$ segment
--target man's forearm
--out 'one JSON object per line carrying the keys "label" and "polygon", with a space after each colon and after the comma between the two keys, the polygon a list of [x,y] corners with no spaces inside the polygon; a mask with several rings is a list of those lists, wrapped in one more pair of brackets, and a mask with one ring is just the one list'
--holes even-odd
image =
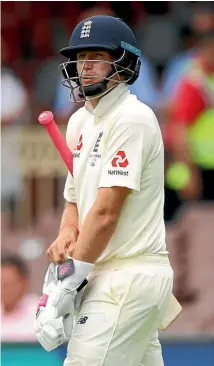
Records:
{"label": "man's forearm", "polygon": [[80,234],[77,241],[75,248],[72,254],[72,258],[82,261],[91,263],[95,263],[98,258],[106,247],[116,227],[117,222],[116,218],[110,215],[103,212],[100,212],[96,209],[92,207],[86,219]]}
{"label": "man's forearm", "polygon": [[77,229],[75,228],[75,224],[78,228],[78,214],[77,205],[74,203],[66,202],[65,204],[65,208],[63,213],[60,225],[60,229],[59,231],[63,230],[65,228],[69,229],[70,227],[70,230],[77,232]]}

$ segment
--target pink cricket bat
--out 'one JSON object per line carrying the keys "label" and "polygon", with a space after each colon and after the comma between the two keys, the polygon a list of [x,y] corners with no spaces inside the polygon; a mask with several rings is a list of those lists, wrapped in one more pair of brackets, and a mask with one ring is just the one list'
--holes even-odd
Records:
{"label": "pink cricket bat", "polygon": [[53,142],[60,154],[68,169],[73,176],[73,157],[72,153],[68,147],[66,142],[65,139],[61,133],[54,120],[54,117],[52,112],[48,111],[45,111],[39,115],[38,119],[39,123],[43,125],[46,129]]}

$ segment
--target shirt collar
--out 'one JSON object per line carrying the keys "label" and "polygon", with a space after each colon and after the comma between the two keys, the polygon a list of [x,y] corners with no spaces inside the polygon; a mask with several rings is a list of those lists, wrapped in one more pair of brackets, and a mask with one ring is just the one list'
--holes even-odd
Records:
{"label": "shirt collar", "polygon": [[102,97],[99,102],[97,106],[94,110],[90,110],[92,109],[86,105],[88,104],[85,105],[86,109],[96,117],[101,118],[99,117],[104,117],[107,111],[109,111],[110,108],[112,108],[113,104],[117,103],[119,97],[120,97],[125,93],[130,93],[128,89],[128,85],[124,83],[122,83],[120,84],[107,94]]}

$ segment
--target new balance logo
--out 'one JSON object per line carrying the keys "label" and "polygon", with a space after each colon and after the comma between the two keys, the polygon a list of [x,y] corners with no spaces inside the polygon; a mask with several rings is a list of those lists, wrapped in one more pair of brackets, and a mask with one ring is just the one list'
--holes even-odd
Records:
{"label": "new balance logo", "polygon": [[125,168],[127,167],[129,163],[127,157],[126,159],[126,155],[124,151],[118,151],[115,157],[112,161],[112,167],[118,167]]}
{"label": "new balance logo", "polygon": [[94,21],[88,21],[84,22],[84,24],[81,30],[80,38],[85,38],[90,36],[91,26],[93,22]]}
{"label": "new balance logo", "polygon": [[77,324],[85,324],[88,319],[88,317],[86,316],[80,316],[79,320],[78,320]]}

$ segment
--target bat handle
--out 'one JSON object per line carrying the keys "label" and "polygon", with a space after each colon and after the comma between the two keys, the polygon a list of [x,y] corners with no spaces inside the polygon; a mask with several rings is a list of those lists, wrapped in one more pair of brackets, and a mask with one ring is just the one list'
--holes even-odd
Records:
{"label": "bat handle", "polygon": [[50,111],[45,111],[41,113],[38,118],[39,123],[43,125],[46,125],[54,121],[54,117],[52,112]]}
{"label": "bat handle", "polygon": [[59,130],[54,120],[54,118],[53,113],[49,111],[44,111],[46,112],[41,113],[38,118],[39,123],[44,126],[52,140],[55,146],[60,154],[68,169],[71,173],[73,176],[73,162],[72,153],[68,147],[65,140],[63,136]]}

